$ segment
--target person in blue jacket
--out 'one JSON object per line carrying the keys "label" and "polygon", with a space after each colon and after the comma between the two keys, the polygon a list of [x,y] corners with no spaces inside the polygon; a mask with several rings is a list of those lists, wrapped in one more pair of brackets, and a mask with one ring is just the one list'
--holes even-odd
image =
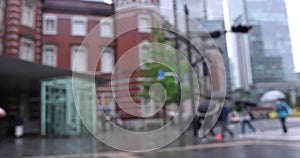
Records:
{"label": "person in blue jacket", "polygon": [[284,99],[278,99],[276,102],[275,111],[277,112],[279,120],[280,120],[282,127],[284,133],[287,133],[288,130],[286,124],[286,119],[289,114],[289,107],[285,101],[282,100]]}

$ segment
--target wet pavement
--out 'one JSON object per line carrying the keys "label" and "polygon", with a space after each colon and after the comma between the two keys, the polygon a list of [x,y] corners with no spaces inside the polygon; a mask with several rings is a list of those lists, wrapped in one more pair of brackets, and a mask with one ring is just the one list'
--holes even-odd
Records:
{"label": "wet pavement", "polygon": [[141,157],[149,158],[164,157],[176,157],[180,158],[184,157],[193,158],[191,157],[208,158],[299,158],[300,153],[299,148],[300,150],[300,143],[294,143],[289,145],[283,144],[277,144],[277,142],[264,142],[248,141],[250,142],[244,141],[246,142],[223,143],[218,145],[212,145],[192,146],[189,148],[185,148],[174,150],[169,150],[158,152],[140,154]]}
{"label": "wet pavement", "polygon": [[100,142],[96,139],[90,136],[83,136],[85,137],[80,137],[58,138],[33,138],[35,137],[29,138],[16,138],[18,139],[10,138],[2,138],[0,144],[1,147],[0,152],[1,157],[10,157],[33,156],[57,155],[79,154],[84,153],[94,153],[101,152],[116,151],[112,148],[108,147]]}
{"label": "wet pavement", "polygon": [[[266,157],[279,158],[299,158],[300,152],[300,137],[299,118],[288,119],[288,124],[290,128],[290,132],[286,135],[282,135],[278,120],[268,120],[256,121],[254,122],[255,126],[261,130],[261,133],[257,135],[249,134],[249,138],[239,138],[238,135],[235,139],[219,142],[215,140],[210,140],[204,143],[201,139],[194,139],[191,134],[191,131],[187,131],[185,134],[169,145],[162,149],[144,153],[129,153],[117,150],[102,143],[92,136],[70,137],[52,137],[42,138],[38,137],[10,138],[0,138],[0,157],[8,158],[19,157],[26,157],[39,156],[43,157],[47,156],[58,157],[93,157],[97,158],[122,157],[176,157],[188,157],[239,158],[262,158]],[[236,124],[234,128],[237,135],[239,134],[240,125]],[[264,139],[268,137],[279,138],[281,139]],[[127,145],[131,145],[129,141]]]}
{"label": "wet pavement", "polygon": [[[196,157],[203,158],[299,158],[300,152],[300,142],[289,142],[267,141],[260,141],[246,140],[244,141],[239,141],[218,143],[206,144],[191,145],[178,147],[168,147],[161,149],[149,152],[143,153],[133,153],[117,151],[105,152],[87,153],[75,154],[65,154],[58,156],[58,155],[35,157],[38,158],[46,157],[53,158],[57,157],[64,158],[80,158],[78,157],[90,158],[151,158],[161,157],[168,158],[181,158],[185,157],[190,158]],[[9,155],[4,157],[10,157]]]}

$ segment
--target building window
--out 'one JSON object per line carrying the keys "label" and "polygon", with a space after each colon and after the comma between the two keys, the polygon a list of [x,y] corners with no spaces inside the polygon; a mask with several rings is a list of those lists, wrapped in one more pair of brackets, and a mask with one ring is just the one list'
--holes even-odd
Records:
{"label": "building window", "polygon": [[34,61],[34,44],[33,40],[32,40],[25,38],[21,38],[20,47],[20,58],[27,61]]}
{"label": "building window", "polygon": [[128,4],[131,3],[131,0],[119,0],[120,5]]}
{"label": "building window", "polygon": [[43,25],[43,33],[45,34],[52,35],[56,35],[57,33],[57,17],[56,15],[46,14],[45,16],[44,14]]}
{"label": "building window", "polygon": [[114,52],[112,48],[106,48],[103,52],[103,53],[101,57],[101,72],[104,73],[112,73],[114,66]]}
{"label": "building window", "polygon": [[78,46],[72,46],[71,49],[71,67],[72,65],[71,69],[74,71],[79,72],[87,72],[87,50],[85,46],[81,46],[77,45]]}
{"label": "building window", "polygon": [[42,60],[43,64],[50,66],[55,66],[53,67],[57,66],[57,50],[56,45],[50,44],[52,45],[44,45],[43,48],[43,56]]}
{"label": "building window", "polygon": [[30,27],[34,27],[35,15],[35,0],[23,0],[22,9],[22,21],[21,19],[22,25],[24,25]]}
{"label": "building window", "polygon": [[77,16],[76,17],[72,17],[71,22],[72,20],[71,29],[71,35],[76,36],[85,36],[87,33],[87,19],[85,17],[81,17]]}
{"label": "building window", "polygon": [[139,56],[140,64],[142,68],[146,68],[142,65],[145,63],[151,61],[151,55],[149,51],[149,43],[146,41],[142,42],[139,46]]}
{"label": "building window", "polygon": [[101,19],[100,32],[100,36],[103,37],[111,37],[111,39],[114,35],[113,22],[113,20],[112,19]]}
{"label": "building window", "polygon": [[138,2],[143,4],[146,3],[151,3],[151,0],[138,0]]}
{"label": "building window", "polygon": [[151,26],[152,26],[151,21],[151,16],[147,14],[139,14],[138,19],[138,25],[139,29],[138,27],[139,32],[146,33],[150,33],[152,31]]}

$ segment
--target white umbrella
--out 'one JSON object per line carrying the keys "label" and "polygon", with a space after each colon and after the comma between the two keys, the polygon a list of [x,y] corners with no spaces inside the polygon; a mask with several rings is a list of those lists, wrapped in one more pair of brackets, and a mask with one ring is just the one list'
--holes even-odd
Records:
{"label": "white umbrella", "polygon": [[264,102],[276,101],[278,99],[284,99],[286,98],[285,94],[280,91],[276,90],[271,90],[273,91],[269,91],[263,94],[261,98],[261,101]]}
{"label": "white umbrella", "polygon": [[4,118],[6,115],[6,113],[4,109],[0,108],[0,118]]}

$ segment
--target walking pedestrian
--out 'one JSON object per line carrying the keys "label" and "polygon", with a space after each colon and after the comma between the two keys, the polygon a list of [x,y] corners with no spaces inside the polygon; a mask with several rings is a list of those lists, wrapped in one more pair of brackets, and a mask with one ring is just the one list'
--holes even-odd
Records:
{"label": "walking pedestrian", "polygon": [[289,105],[282,99],[278,99],[276,102],[275,111],[277,112],[279,120],[280,120],[282,127],[284,133],[287,133],[288,131],[286,124],[286,119],[288,115],[291,111],[291,109]]}
{"label": "walking pedestrian", "polygon": [[257,131],[255,127],[252,125],[251,121],[251,117],[249,111],[248,111],[245,109],[244,108],[240,117],[241,121],[241,127],[242,135],[246,134],[245,133],[246,124],[253,132],[256,132]]}
{"label": "walking pedestrian", "polygon": [[229,105],[225,104],[222,109],[218,122],[219,126],[221,126],[221,132],[223,139],[225,136],[225,132],[227,132],[231,137],[232,139],[234,136],[234,132],[229,128],[229,124],[230,120],[232,117],[232,110],[227,106]]}
{"label": "walking pedestrian", "polygon": [[213,129],[214,126],[212,126],[212,128],[208,128],[208,126],[211,127],[212,122],[211,124],[211,119],[207,119],[205,124],[204,122],[205,118],[210,116],[207,115],[208,112],[209,114],[210,105],[213,106],[210,108],[214,108],[215,104],[210,104],[210,103],[211,101],[207,99],[202,103],[199,105],[198,110],[195,117],[194,118],[192,123],[193,127],[193,133],[194,137],[198,137],[199,135],[199,131],[201,127],[201,132],[203,132],[203,138],[207,137],[206,136],[206,132],[208,131],[211,136],[215,137],[215,133]]}
{"label": "walking pedestrian", "polygon": [[21,116],[19,115],[15,117],[15,137],[19,137],[23,136],[24,130],[23,124],[23,120]]}

